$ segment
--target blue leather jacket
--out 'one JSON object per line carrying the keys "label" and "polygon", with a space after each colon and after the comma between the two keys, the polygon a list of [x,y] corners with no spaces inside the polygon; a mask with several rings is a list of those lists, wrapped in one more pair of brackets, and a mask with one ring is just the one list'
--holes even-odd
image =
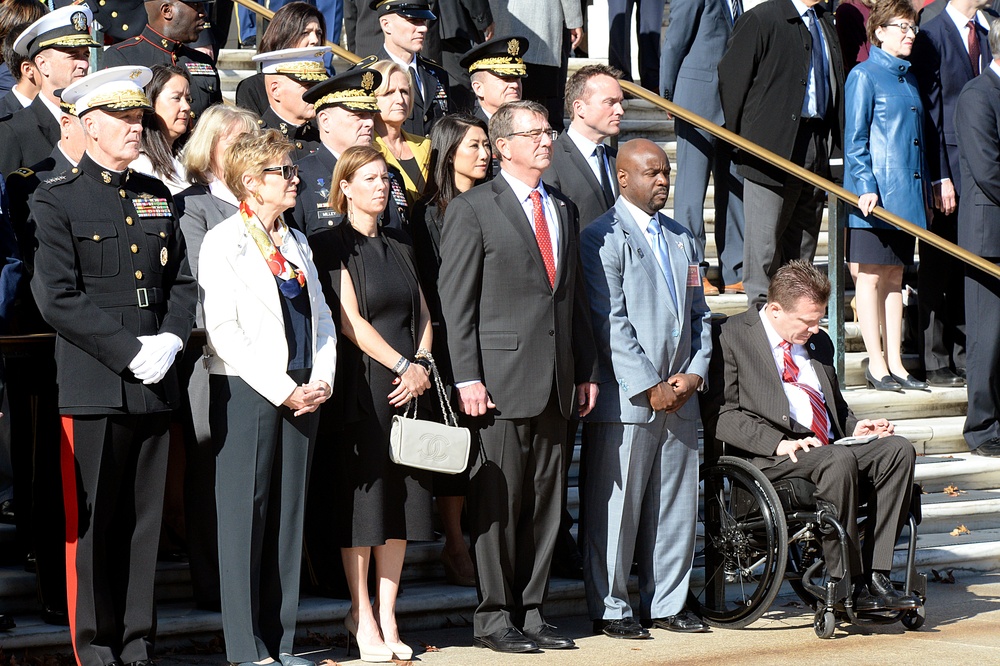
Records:
{"label": "blue leather jacket", "polygon": [[[909,72],[910,62],[890,55],[878,47],[872,46],[868,60],[853,68],[847,78],[845,89],[845,188],[857,194],[878,193],[880,206],[918,226],[926,228],[926,208],[930,187],[924,151],[922,105],[915,77]],[[853,208],[846,225],[853,228],[894,228],[871,216],[864,218]]]}

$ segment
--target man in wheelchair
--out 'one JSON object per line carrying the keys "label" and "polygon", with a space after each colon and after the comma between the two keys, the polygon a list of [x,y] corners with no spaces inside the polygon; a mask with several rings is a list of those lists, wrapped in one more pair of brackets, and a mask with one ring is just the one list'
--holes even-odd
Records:
{"label": "man in wheelchair", "polygon": [[[844,564],[836,534],[824,535],[823,548],[829,574],[835,580],[850,574],[856,611],[918,609],[920,599],[897,591],[889,579],[894,546],[909,513],[916,451],[907,439],[893,434],[893,425],[884,418],[857,420],[840,391],[834,365],[832,340],[819,326],[830,295],[829,279],[809,263],[795,260],[779,269],[769,285],[767,303],[758,311],[754,308],[726,320],[719,339],[724,369],[718,416],[715,437],[752,455],[751,462],[772,481],[801,477],[815,484],[815,500],[831,504],[848,537],[848,562]],[[869,488],[869,528],[862,552],[858,534],[859,480]],[[860,439],[837,444],[849,436]]]}

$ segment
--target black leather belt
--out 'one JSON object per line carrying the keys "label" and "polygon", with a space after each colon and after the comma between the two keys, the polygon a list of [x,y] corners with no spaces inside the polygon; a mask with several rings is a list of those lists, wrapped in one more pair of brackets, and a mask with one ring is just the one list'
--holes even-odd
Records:
{"label": "black leather belt", "polygon": [[140,288],[134,290],[117,292],[88,294],[91,301],[99,307],[115,307],[134,306],[142,308],[165,302],[163,290],[159,288]]}

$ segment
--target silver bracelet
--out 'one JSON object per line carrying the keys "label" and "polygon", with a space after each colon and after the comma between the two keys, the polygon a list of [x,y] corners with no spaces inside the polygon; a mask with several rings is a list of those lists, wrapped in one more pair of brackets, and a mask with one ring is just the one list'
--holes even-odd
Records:
{"label": "silver bracelet", "polygon": [[392,371],[396,376],[402,376],[406,372],[410,365],[410,361],[403,356],[401,356],[397,363],[393,366]]}

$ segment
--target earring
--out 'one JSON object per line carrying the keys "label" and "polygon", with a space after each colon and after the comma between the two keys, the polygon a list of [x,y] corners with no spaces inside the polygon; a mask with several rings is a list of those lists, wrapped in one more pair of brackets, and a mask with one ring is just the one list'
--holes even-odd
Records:
{"label": "earring", "polygon": [[259,195],[259,192],[255,191],[252,194],[252,195],[257,204],[262,205],[264,202],[263,198]]}

